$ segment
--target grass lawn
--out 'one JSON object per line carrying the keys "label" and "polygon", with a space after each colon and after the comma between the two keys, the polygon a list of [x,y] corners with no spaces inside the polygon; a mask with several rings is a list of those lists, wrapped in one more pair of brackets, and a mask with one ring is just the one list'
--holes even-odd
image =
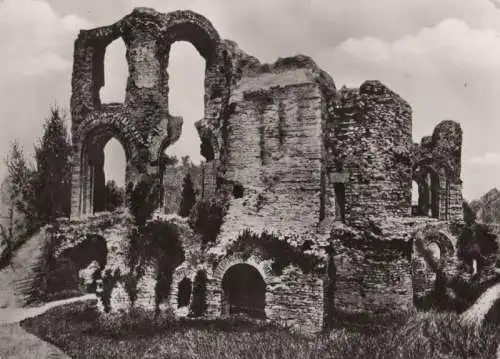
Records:
{"label": "grass lawn", "polygon": [[240,321],[186,321],[182,322],[163,319],[144,318],[135,320],[123,319],[118,326],[100,320],[94,307],[88,303],[77,303],[53,309],[38,317],[21,322],[23,328],[60,348],[72,358],[223,358],[231,359],[244,358],[395,358],[492,358],[496,358],[496,351],[500,340],[496,326],[488,325],[479,333],[459,325],[457,314],[415,313],[410,316],[404,325],[397,324],[376,334],[367,334],[338,330],[312,338],[307,338],[280,328],[264,324],[251,324]]}

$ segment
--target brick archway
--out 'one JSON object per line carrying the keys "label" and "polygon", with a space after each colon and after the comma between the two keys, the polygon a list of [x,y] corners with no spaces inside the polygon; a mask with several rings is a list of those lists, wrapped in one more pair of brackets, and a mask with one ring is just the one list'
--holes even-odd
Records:
{"label": "brick archway", "polygon": [[[133,160],[126,172],[131,174],[125,182],[134,184],[144,174],[161,173],[159,155],[164,149],[178,140],[182,129],[182,118],[173,116],[169,113],[168,98],[168,59],[171,45],[176,41],[189,41],[206,61],[204,86],[205,92],[204,118],[195,124],[201,139],[200,152],[208,161],[217,160],[220,155],[222,141],[221,122],[229,100],[229,84],[234,65],[229,60],[228,45],[220,36],[208,19],[191,11],[179,11],[163,14],[148,8],[136,8],[133,12],[110,26],[81,31],[75,43],[73,68],[71,105],[73,152],[71,205],[71,217],[79,217],[93,213],[91,193],[93,181],[88,181],[94,172],[89,166],[89,149],[85,147],[87,129],[105,124],[123,131],[127,135],[118,139]],[[117,38],[122,38],[127,48],[128,77],[124,103],[102,104],[98,94],[104,83],[104,58],[107,46]]]}
{"label": "brick archway", "polygon": [[230,267],[225,273],[222,279],[223,301],[223,315],[244,314],[251,317],[262,318],[266,317],[265,311],[266,303],[265,297],[266,295],[266,283],[258,270],[252,265],[245,263],[239,263]]}

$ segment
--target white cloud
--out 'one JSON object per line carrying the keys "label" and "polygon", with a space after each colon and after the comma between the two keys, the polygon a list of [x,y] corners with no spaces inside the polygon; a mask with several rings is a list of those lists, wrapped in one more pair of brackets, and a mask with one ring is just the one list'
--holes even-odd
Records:
{"label": "white cloud", "polygon": [[0,5],[0,54],[2,61],[2,66],[0,70],[0,78],[15,78],[19,76],[27,76],[43,74],[51,72],[71,69],[71,45],[79,29],[91,27],[90,23],[83,18],[75,15],[61,16],[55,12],[47,2],[36,0],[4,0]]}
{"label": "white cloud", "polygon": [[479,166],[500,166],[500,153],[498,152],[488,152],[481,155],[470,158],[467,162],[472,165]]}
{"label": "white cloud", "polygon": [[[5,130],[0,135],[0,152],[6,153],[2,145],[12,138],[26,137],[28,145],[33,142],[52,97],[68,107],[73,42],[79,29],[93,27],[83,17],[89,17],[99,26],[111,23],[131,12],[134,6],[150,6],[164,12],[188,8],[207,17],[223,37],[233,39],[245,50],[264,61],[273,61],[278,57],[303,53],[310,56],[330,74],[338,86],[344,84],[356,86],[369,79],[379,79],[409,101],[413,108],[414,139],[430,134],[437,123],[446,118],[460,122],[464,131],[463,159],[472,159],[498,152],[497,138],[500,131],[500,104],[497,100],[500,89],[500,50],[500,13],[495,6],[500,0],[357,0],[333,2],[329,0],[269,0],[241,1],[217,0],[125,0],[113,2],[94,0],[82,2],[63,0],[0,0],[0,57],[3,63],[0,72],[0,117]],[[174,95],[182,102],[173,112],[189,121],[198,119],[203,100],[191,90],[198,87],[200,76],[189,71],[199,59],[194,51],[174,50],[182,59],[178,68],[173,60],[170,67]],[[476,160],[463,160],[464,192],[468,198],[476,198],[500,182],[495,166],[479,165]],[[123,78],[126,66],[111,64],[117,71],[106,78],[106,84],[117,99],[123,98]],[[29,105],[15,109],[9,106],[21,97]],[[184,77],[178,81],[184,85],[176,89],[174,83],[177,72]],[[192,142],[193,153],[198,153],[198,146]]]}

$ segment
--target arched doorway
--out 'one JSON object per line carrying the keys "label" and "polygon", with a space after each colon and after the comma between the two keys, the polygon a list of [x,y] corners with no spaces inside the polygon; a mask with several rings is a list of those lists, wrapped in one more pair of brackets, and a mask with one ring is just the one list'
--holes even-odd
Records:
{"label": "arched doorway", "polygon": [[223,301],[225,314],[233,315],[234,314],[244,314],[251,317],[258,318],[265,318],[265,301],[266,285],[261,275],[257,269],[250,265],[242,263],[230,267],[224,275],[222,282],[223,294],[224,296]]}

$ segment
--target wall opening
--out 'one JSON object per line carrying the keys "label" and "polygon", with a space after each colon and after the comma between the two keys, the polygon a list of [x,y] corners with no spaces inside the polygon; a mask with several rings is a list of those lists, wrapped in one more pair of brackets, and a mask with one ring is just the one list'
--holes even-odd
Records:
{"label": "wall opening", "polygon": [[201,150],[201,141],[194,123],[204,118],[204,101],[205,59],[199,55],[196,49],[190,42],[178,41],[172,44],[169,53],[168,70],[169,96],[168,94],[169,111],[172,116],[181,116],[183,120],[182,131],[179,139],[171,144],[167,143],[163,153],[160,167],[162,191],[161,196],[161,208],[164,213],[178,213],[182,196],[183,180],[188,173],[192,180],[196,193],[201,192],[202,182],[202,176],[201,163],[202,159]]}
{"label": "wall opening", "polygon": [[99,92],[101,103],[124,103],[125,101],[127,80],[129,72],[126,57],[126,47],[122,38],[118,38],[118,39],[109,44],[104,55],[104,83]]}
{"label": "wall opening", "polygon": [[441,250],[438,244],[434,242],[433,242],[431,243],[430,243],[427,249],[431,258],[435,263],[439,263],[439,262],[441,258]]}
{"label": "wall opening", "polygon": [[[103,208],[95,207],[97,212],[100,209],[107,211],[112,211],[124,205],[125,197],[125,186],[127,162],[125,150],[122,145],[117,139],[113,137],[106,144],[103,149],[104,157],[104,161],[103,166],[105,187]],[[95,200],[98,199],[96,195]]]}
{"label": "wall opening", "polygon": [[178,298],[177,303],[179,308],[187,306],[190,304],[191,294],[192,289],[191,280],[187,278],[183,278],[179,284],[178,289]]}
{"label": "wall opening", "polygon": [[166,153],[169,156],[174,156],[180,159],[185,156],[189,156],[191,161],[196,165],[199,165],[202,159],[201,152],[201,141],[194,124],[204,117],[204,103],[205,89],[204,85],[206,64],[204,59],[199,54],[196,49],[191,43],[183,41],[177,41],[172,44],[169,55],[168,73],[169,75],[169,93],[168,98],[169,110],[172,115],[178,115],[183,117],[182,134],[178,141],[169,146]]}
{"label": "wall opening", "polygon": [[244,195],[244,189],[243,185],[239,184],[240,183],[235,183],[233,186],[233,196],[238,199],[238,198],[242,198]]}
{"label": "wall opening", "polygon": [[431,170],[427,170],[424,175],[417,179],[414,179],[412,186],[412,214],[418,216],[426,216],[435,218],[439,218],[440,214],[439,212],[440,204],[440,182],[438,174]]}
{"label": "wall opening", "polygon": [[115,136],[116,132],[113,128],[101,127],[96,129],[88,135],[84,143],[82,157],[82,182],[81,186],[82,206],[82,214],[90,214],[105,211],[112,211],[124,205],[125,193],[124,186],[126,178],[128,157],[125,149],[121,142],[117,140]]}
{"label": "wall opening", "polygon": [[412,182],[411,202],[411,212],[412,216],[418,216],[419,214],[419,188],[418,184],[414,179]]}
{"label": "wall opening", "polygon": [[237,264],[228,269],[223,278],[222,284],[224,295],[224,301],[226,305],[225,313],[230,315],[237,314],[242,314],[256,318],[265,318],[265,298],[266,286],[262,277],[257,269],[250,265],[241,263],[243,264]]}
{"label": "wall opening", "polygon": [[190,311],[194,317],[198,317],[204,314],[206,310],[207,306],[207,276],[205,270],[201,270],[197,272],[197,273],[194,279],[193,290],[193,299],[192,299]]}
{"label": "wall opening", "polygon": [[335,201],[335,212],[336,220],[338,221],[345,222],[345,184],[343,183],[334,183]]}
{"label": "wall opening", "polygon": [[439,196],[440,190],[440,183],[438,174],[434,173],[428,173],[428,183],[430,183],[430,215],[434,218],[439,218],[439,204],[440,200]]}

